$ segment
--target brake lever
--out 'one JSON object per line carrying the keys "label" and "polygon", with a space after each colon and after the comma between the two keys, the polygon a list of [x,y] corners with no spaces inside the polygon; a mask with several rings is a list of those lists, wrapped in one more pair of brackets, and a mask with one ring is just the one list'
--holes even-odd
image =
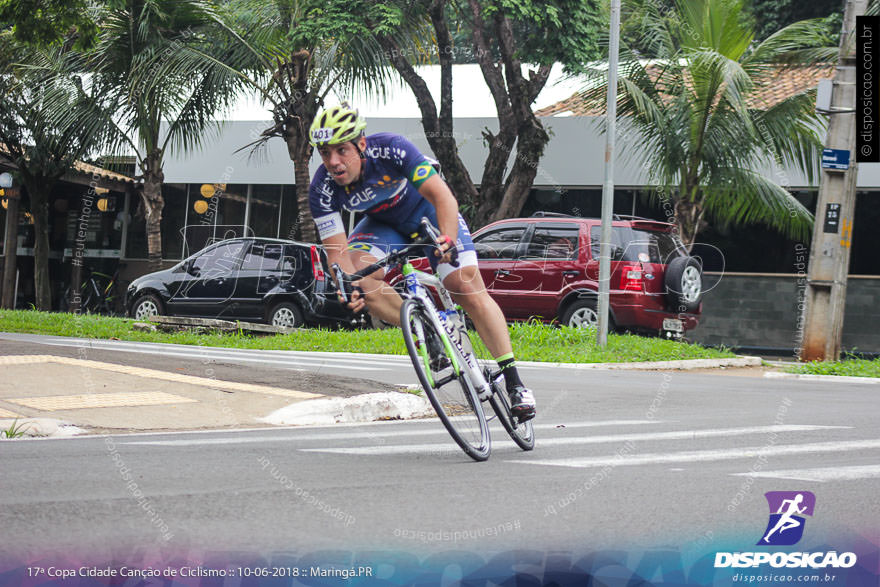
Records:
{"label": "brake lever", "polygon": [[350,294],[346,277],[346,275],[338,264],[334,263],[332,266],[337,282],[339,288],[340,296],[342,299],[343,303],[349,303]]}

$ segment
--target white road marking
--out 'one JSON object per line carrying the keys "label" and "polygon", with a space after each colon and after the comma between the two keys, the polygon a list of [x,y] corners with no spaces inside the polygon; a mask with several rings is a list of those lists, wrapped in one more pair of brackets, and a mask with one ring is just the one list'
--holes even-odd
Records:
{"label": "white road marking", "polygon": [[[162,446],[182,446],[215,445],[272,442],[281,441],[290,441],[303,442],[308,441],[372,439],[414,436],[439,436],[450,440],[446,431],[435,418],[430,429],[420,429],[367,432],[340,432],[304,435],[298,435],[294,438],[277,435],[271,436],[259,436],[235,438],[218,438],[117,442],[117,444]],[[564,429],[609,426],[659,424],[663,421],[633,420],[610,420],[606,421],[584,422],[565,424]],[[560,425],[550,424],[534,425],[535,430],[551,430],[558,429]],[[504,433],[500,428],[492,430],[493,434],[499,435]]]}
{"label": "white road marking", "polygon": [[[89,348],[114,351],[187,358],[195,358],[203,360],[227,360],[231,361],[277,365],[287,367],[291,370],[302,371],[306,369],[297,369],[292,366],[314,367],[323,366],[338,369],[360,371],[383,371],[388,369],[381,367],[376,367],[376,362],[372,361],[343,359],[313,358],[299,356],[288,358],[268,358],[250,357],[245,353],[231,352],[227,349],[219,349],[215,350],[209,347],[194,347],[190,349],[177,350],[151,347],[144,348],[143,344],[135,344],[122,342],[107,344],[99,341],[89,342]],[[66,342],[58,341],[44,343],[55,346],[83,346],[76,338]],[[242,349],[251,351],[254,349]]]}
{"label": "white road marking", "polygon": [[[849,428],[836,426],[790,425],[748,427],[706,430],[690,430],[666,432],[567,437],[560,437],[541,439],[539,435],[535,445],[541,447],[554,446],[566,446],[608,443],[616,443],[644,441],[685,440],[773,433],[796,432]],[[304,452],[321,452],[358,455],[378,455],[432,453],[437,451],[439,445],[433,444],[411,445],[308,449],[298,449]],[[529,463],[544,464],[557,464],[585,459],[561,459],[557,461],[528,461]],[[495,432],[494,437],[499,440],[505,437]],[[562,465],[566,466],[580,466],[578,465]]]}
{"label": "white road marking", "polygon": [[872,449],[880,448],[880,438],[869,440],[831,442],[791,445],[763,446],[716,450],[691,451],[671,453],[654,453],[639,455],[614,455],[591,458],[573,458],[548,460],[510,461],[527,464],[557,466],[579,468],[629,466],[684,462],[702,462],[754,458],[760,456],[779,456]]}
{"label": "white road marking", "polygon": [[880,465],[869,465],[865,466],[846,466],[822,468],[796,469],[734,474],[738,476],[789,479],[816,482],[841,481],[874,478],[880,477]]}

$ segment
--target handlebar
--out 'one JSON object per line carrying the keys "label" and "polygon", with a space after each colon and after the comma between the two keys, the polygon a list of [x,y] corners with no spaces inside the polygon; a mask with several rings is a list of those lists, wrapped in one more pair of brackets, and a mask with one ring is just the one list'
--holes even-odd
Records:
{"label": "handlebar", "polygon": [[[356,289],[360,290],[360,288],[351,284],[363,278],[381,268],[399,263],[407,257],[417,249],[429,244],[433,244],[442,236],[438,229],[434,227],[427,218],[423,217],[420,223],[420,236],[412,243],[399,250],[392,251],[386,257],[370,265],[351,274],[346,274],[335,262],[332,266],[333,271],[339,285],[340,295],[344,303],[349,302],[350,295]],[[458,252],[454,245],[448,250],[452,257],[450,264],[454,267],[458,267]]]}

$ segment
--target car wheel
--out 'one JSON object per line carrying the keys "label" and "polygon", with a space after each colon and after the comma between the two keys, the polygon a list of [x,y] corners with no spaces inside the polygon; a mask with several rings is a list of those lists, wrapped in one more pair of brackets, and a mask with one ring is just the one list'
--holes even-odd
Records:
{"label": "car wheel", "polygon": [[[560,324],[575,328],[588,328],[586,327],[598,328],[598,322],[597,299],[578,299],[566,308],[560,319]],[[609,330],[613,330],[613,322],[609,315]]]}
{"label": "car wheel", "polygon": [[132,306],[131,313],[132,317],[138,320],[143,320],[153,316],[162,315],[164,310],[161,300],[154,294],[144,294],[138,298]]}
{"label": "car wheel", "polygon": [[301,310],[296,304],[289,302],[282,302],[273,307],[269,314],[267,322],[272,325],[287,328],[298,328],[304,326],[304,318]]}
{"label": "car wheel", "polygon": [[678,312],[692,312],[698,309],[701,302],[703,292],[702,285],[702,267],[697,258],[688,256],[673,259],[666,268],[664,280],[667,294],[667,299],[671,309]]}

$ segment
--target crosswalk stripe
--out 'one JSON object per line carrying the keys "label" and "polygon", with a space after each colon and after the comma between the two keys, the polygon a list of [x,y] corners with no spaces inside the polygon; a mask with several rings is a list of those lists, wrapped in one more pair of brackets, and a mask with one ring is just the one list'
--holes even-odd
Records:
{"label": "crosswalk stripe", "polygon": [[[381,439],[398,437],[419,436],[437,436],[448,439],[448,432],[436,421],[432,421],[430,429],[425,428],[405,430],[365,432],[341,432],[310,434],[301,434],[289,439],[298,442],[333,440]],[[233,437],[196,439],[164,440],[121,442],[117,444],[163,446],[187,446],[274,442],[288,439],[279,435],[267,436]],[[662,421],[636,420],[610,420],[606,421],[582,422],[563,425],[565,429],[601,427],[606,426],[645,425],[662,423]],[[551,424],[535,425],[536,430],[548,430],[559,429],[561,425]],[[503,434],[500,428],[496,434]]]}
{"label": "crosswalk stripe", "polygon": [[821,468],[780,470],[776,471],[764,471],[748,473],[739,473],[733,475],[737,476],[789,479],[816,482],[820,482],[851,480],[874,478],[880,477],[880,465],[867,465],[865,466],[845,466]]}
{"label": "crosswalk stripe", "polygon": [[[300,371],[305,369],[295,369],[294,366],[307,367],[326,366],[338,369],[360,371],[387,371],[387,367],[378,366],[375,360],[308,356],[306,353],[289,356],[279,355],[270,358],[263,356],[252,357],[248,354],[265,354],[265,352],[248,349],[233,350],[216,347],[180,347],[180,345],[140,343],[129,343],[122,341],[85,341],[73,338],[61,338],[60,340],[40,341],[42,343],[54,346],[85,346],[92,349],[176,357],[222,360],[230,360],[242,362],[279,365]],[[283,353],[288,351],[278,351]]]}
{"label": "crosswalk stripe", "polygon": [[669,453],[654,453],[639,455],[622,454],[601,457],[511,461],[527,464],[585,468],[611,466],[631,466],[686,462],[702,462],[754,458],[760,456],[781,456],[801,454],[850,451],[880,448],[880,438],[869,440],[831,442],[791,445],[761,446],[730,449],[693,451]]}
{"label": "crosswalk stripe", "polygon": [[[706,430],[690,430],[666,432],[622,434],[569,437],[539,438],[535,441],[537,447],[556,446],[566,446],[608,443],[619,443],[643,441],[683,440],[763,434],[849,428],[837,426],[788,425],[748,427]],[[358,455],[380,455],[426,453],[436,452],[439,446],[435,444],[414,444],[405,445],[339,448],[299,449],[304,452],[321,452]],[[532,463],[551,464],[550,462],[528,461]],[[505,438],[495,434],[496,438]]]}
{"label": "crosswalk stripe", "polygon": [[[330,366],[334,368],[359,371],[382,371],[387,369],[380,367],[375,367],[375,363],[370,363],[372,366],[339,363],[331,365],[329,361],[316,359],[312,360],[306,359],[279,359],[255,358],[232,353],[205,353],[196,351],[190,352],[182,352],[153,349],[140,349],[135,347],[115,348],[108,346],[102,346],[102,350],[114,350],[118,352],[126,352],[155,355],[190,358],[205,360],[226,360],[241,362],[277,365],[288,367],[300,366],[305,367]],[[301,371],[304,369],[292,369]]]}

